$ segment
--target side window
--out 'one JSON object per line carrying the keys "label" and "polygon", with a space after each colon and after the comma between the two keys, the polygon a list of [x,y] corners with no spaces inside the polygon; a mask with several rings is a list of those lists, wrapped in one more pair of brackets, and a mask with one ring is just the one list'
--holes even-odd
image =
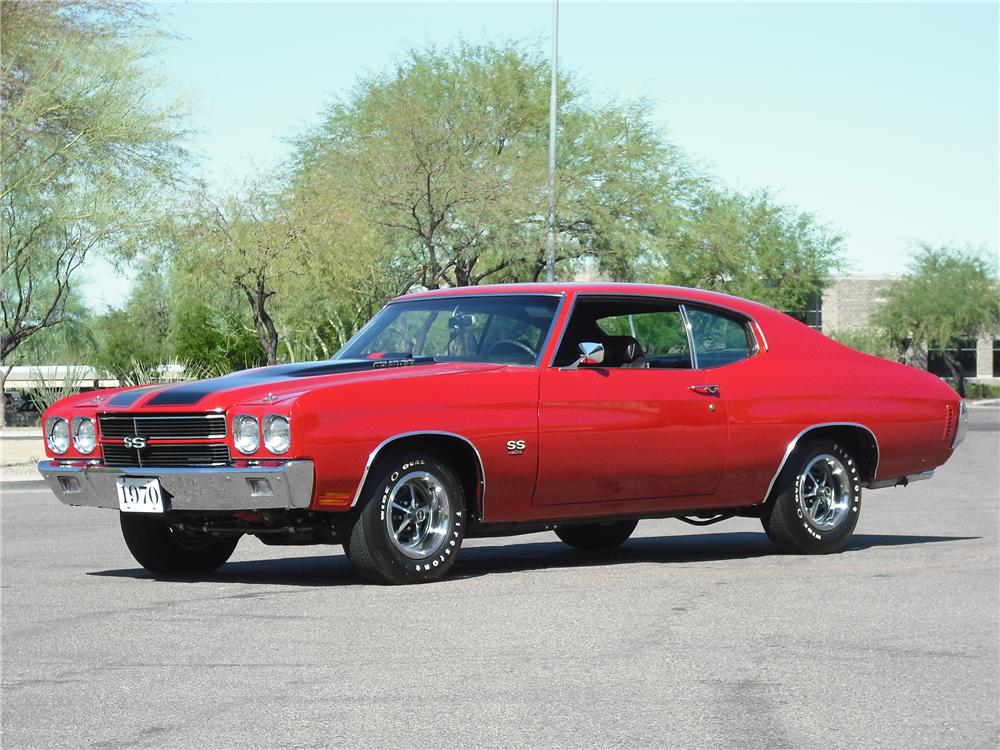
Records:
{"label": "side window", "polygon": [[653,312],[639,312],[597,319],[597,325],[606,334],[615,339],[633,339],[638,343],[645,358],[646,366],[652,368],[688,369],[691,365],[690,351],[680,312],[676,309]]}
{"label": "side window", "polygon": [[678,303],[672,301],[646,297],[627,297],[581,296],[576,302],[553,363],[557,367],[566,367],[577,361],[579,344],[585,342],[601,343],[606,351],[603,367],[638,369],[656,368],[691,369],[692,359],[687,335]]}
{"label": "side window", "polygon": [[747,358],[755,352],[756,346],[746,322],[714,312],[687,307],[686,312],[691,326],[698,366],[700,368],[712,368],[736,362]]}

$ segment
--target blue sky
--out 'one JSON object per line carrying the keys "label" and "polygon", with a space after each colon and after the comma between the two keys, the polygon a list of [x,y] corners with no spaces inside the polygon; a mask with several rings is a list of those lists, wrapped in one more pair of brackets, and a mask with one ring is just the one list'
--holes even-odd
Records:
{"label": "blue sky", "polygon": [[[997,3],[743,3],[578,3],[560,2],[560,65],[577,73],[597,99],[646,97],[671,140],[729,185],[746,189],[769,188],[783,201],[811,212],[846,235],[845,249],[852,273],[896,273],[902,269],[908,247],[916,240],[970,244],[998,254],[1000,110],[1000,20]],[[232,3],[158,3],[168,29],[179,37],[158,56],[159,71],[190,111],[199,174],[218,187],[233,185],[257,169],[276,165],[287,153],[287,139],[316,123],[326,102],[349,93],[360,74],[388,69],[409,47],[466,40],[527,40],[549,49],[550,3]],[[119,282],[96,295],[110,303],[126,286]]]}

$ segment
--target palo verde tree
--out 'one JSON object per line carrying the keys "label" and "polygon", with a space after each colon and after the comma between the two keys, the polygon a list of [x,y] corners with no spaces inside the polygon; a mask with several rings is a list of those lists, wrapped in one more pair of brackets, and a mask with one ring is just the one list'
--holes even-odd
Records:
{"label": "palo verde tree", "polygon": [[916,249],[911,259],[909,272],[887,288],[884,302],[873,316],[873,323],[884,331],[900,352],[912,345],[939,350],[946,366],[953,376],[959,395],[965,396],[965,378],[956,355],[962,341],[1000,330],[1000,286],[998,282],[996,262],[971,249],[921,244]]}
{"label": "palo verde tree", "polygon": [[669,283],[716,290],[753,299],[785,311],[805,311],[809,294],[821,292],[827,285],[831,274],[842,267],[842,236],[817,222],[812,215],[775,202],[765,190],[746,195],[708,186],[700,191],[680,222],[669,222],[669,232],[651,260],[651,273]]}
{"label": "palo verde tree", "polygon": [[[351,95],[330,106],[321,124],[298,141],[293,186],[294,200],[322,197],[322,203],[356,208],[389,251],[384,267],[405,270],[398,291],[538,278],[544,267],[546,216],[549,74],[547,59],[522,45],[458,45],[453,48],[412,51],[393,72],[362,79]],[[650,126],[647,109],[639,105],[596,107],[584,99],[571,75],[559,79],[560,104],[558,250],[560,260],[591,256],[617,277],[629,277],[635,256],[647,245],[664,213],[654,207],[674,199],[684,172],[679,154]]]}
{"label": "palo verde tree", "polygon": [[62,0],[42,3],[5,0],[0,6],[0,106],[3,110],[0,138],[3,165],[2,202],[2,338],[0,345],[0,387],[9,371],[15,351],[37,333],[62,323],[81,266],[91,252],[106,252],[120,258],[132,255],[158,190],[171,183],[182,153],[175,109],[156,104],[150,94],[154,84],[146,69],[152,35],[146,6],[115,0]]}
{"label": "palo verde tree", "polygon": [[249,182],[242,192],[229,194],[217,199],[202,190],[195,194],[188,214],[179,220],[173,260],[183,268],[194,269],[220,281],[220,290],[229,287],[236,289],[247,305],[267,364],[276,364],[279,356],[279,329],[274,317],[275,295],[283,277],[302,274],[302,232],[275,192],[268,189],[262,180]]}

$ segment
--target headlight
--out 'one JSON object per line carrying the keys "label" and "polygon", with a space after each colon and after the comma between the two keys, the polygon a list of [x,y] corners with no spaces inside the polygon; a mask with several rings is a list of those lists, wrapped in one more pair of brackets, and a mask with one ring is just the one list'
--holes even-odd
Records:
{"label": "headlight", "polygon": [[263,432],[265,445],[270,452],[277,454],[282,454],[288,451],[290,444],[290,430],[289,421],[286,417],[279,415],[268,415],[264,421],[264,428]]}
{"label": "headlight", "polygon": [[46,440],[49,447],[55,454],[62,454],[66,452],[70,444],[70,432],[69,425],[66,420],[60,417],[50,417],[46,423]]}
{"label": "headlight", "polygon": [[90,454],[96,446],[96,433],[93,421],[85,417],[76,417],[72,423],[72,427],[73,443],[77,451],[84,454]]}
{"label": "headlight", "polygon": [[256,452],[259,447],[260,439],[260,434],[259,423],[255,417],[248,415],[241,415],[234,418],[233,423],[233,433],[235,446],[241,453],[250,454]]}

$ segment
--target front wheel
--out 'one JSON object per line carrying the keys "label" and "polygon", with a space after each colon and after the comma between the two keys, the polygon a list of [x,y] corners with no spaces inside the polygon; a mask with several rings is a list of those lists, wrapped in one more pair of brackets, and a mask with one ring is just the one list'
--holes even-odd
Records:
{"label": "front wheel", "polygon": [[379,461],[372,471],[365,492],[365,503],[344,547],[351,565],[361,576],[378,583],[393,584],[412,583],[436,580],[444,576],[454,562],[465,536],[466,518],[463,486],[449,465],[432,455],[414,451],[400,451]]}
{"label": "front wheel", "polygon": [[779,478],[774,494],[765,507],[761,520],[767,535],[781,552],[802,554],[819,554],[839,551],[845,547],[857,524],[861,505],[861,480],[856,461],[842,446],[830,440],[816,440],[805,443],[794,451]]}
{"label": "front wheel", "polygon": [[225,563],[231,556],[239,540],[239,536],[216,538],[203,534],[181,530],[167,523],[160,517],[130,513],[120,513],[120,525],[126,545],[137,562],[152,573],[165,576],[191,576],[211,573]]}
{"label": "front wheel", "polygon": [[582,524],[556,527],[555,532],[559,539],[568,545],[581,550],[604,550],[616,547],[623,543],[630,537],[637,525],[636,519],[614,522]]}

